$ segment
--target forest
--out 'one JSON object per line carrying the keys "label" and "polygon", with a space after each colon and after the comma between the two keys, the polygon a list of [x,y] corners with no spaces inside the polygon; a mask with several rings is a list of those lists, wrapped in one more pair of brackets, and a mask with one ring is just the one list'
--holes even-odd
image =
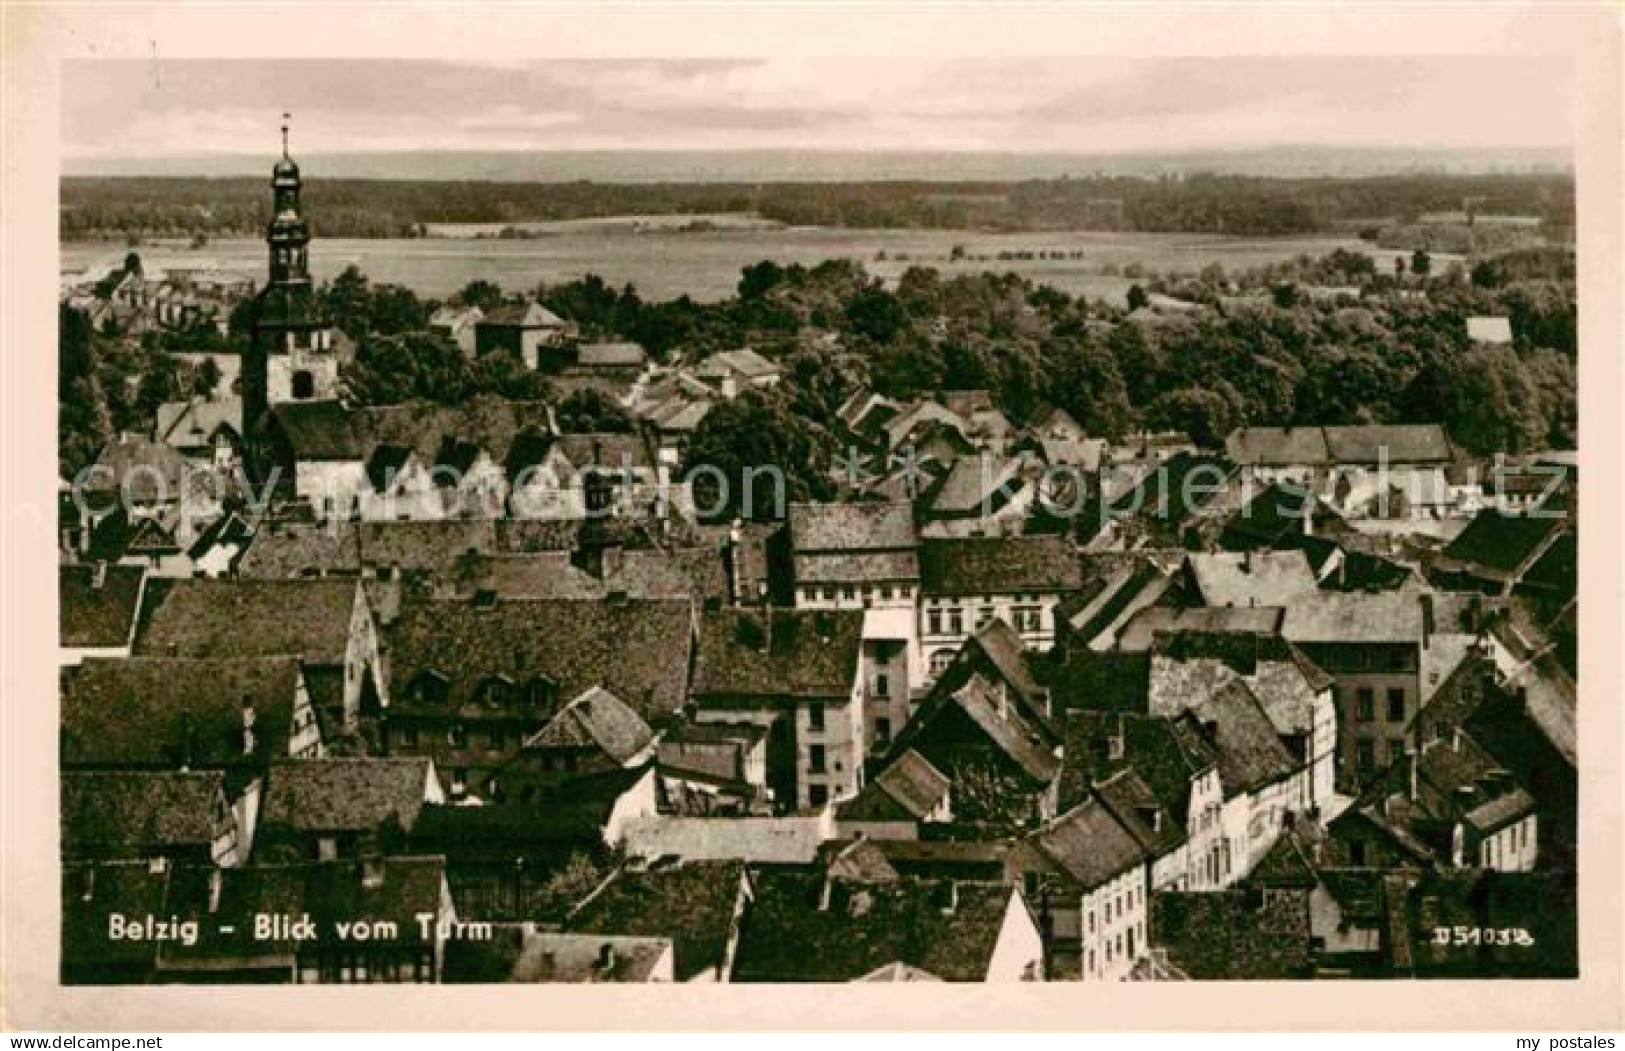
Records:
{"label": "forest", "polygon": [[[307,194],[323,236],[353,238],[421,236],[430,223],[508,224],[621,215],[666,215],[751,212],[786,224],[862,228],[923,228],[998,231],[1090,230],[1284,236],[1340,229],[1407,229],[1426,216],[1459,211],[1538,218],[1547,237],[1563,240],[1574,224],[1574,185],[1569,175],[1405,175],[1353,178],[1275,178],[1194,174],[1162,177],[1090,176],[1010,182],[694,183],[639,184],[307,179]],[[61,183],[60,234],[65,239],[258,235],[269,218],[265,181],[253,178],[67,177]]]}

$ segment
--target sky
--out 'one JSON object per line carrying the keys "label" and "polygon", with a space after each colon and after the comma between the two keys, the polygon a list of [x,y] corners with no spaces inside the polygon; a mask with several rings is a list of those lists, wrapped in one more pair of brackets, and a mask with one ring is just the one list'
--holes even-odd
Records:
{"label": "sky", "polygon": [[282,111],[291,111],[295,152],[673,150],[965,151],[1102,154],[1295,146],[1474,149],[1569,148],[1572,138],[1568,67],[1560,60],[1521,56],[1392,57],[1042,58],[857,58],[633,59],[472,62],[366,59],[241,60],[79,59],[64,64],[61,129],[64,154],[70,158],[165,157],[207,154],[258,154],[274,148]]}

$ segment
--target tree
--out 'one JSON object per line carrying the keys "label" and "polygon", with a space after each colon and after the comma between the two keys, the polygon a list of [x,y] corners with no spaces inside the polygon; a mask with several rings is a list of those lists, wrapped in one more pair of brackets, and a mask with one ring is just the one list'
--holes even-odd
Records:
{"label": "tree", "polygon": [[785,272],[779,265],[770,260],[764,260],[743,269],[737,289],[739,298],[743,300],[760,299],[784,280]]}
{"label": "tree", "polygon": [[1147,307],[1150,301],[1147,293],[1143,287],[1136,283],[1131,285],[1127,292],[1127,308],[1132,312]]}
{"label": "tree", "polygon": [[346,369],[345,380],[356,400],[363,405],[389,405],[414,400],[422,400],[448,404],[461,404],[476,391],[474,381],[460,348],[439,334],[416,332],[390,336],[367,335],[359,343],[354,362]]}
{"label": "tree", "polygon": [[623,408],[604,396],[601,391],[591,388],[584,388],[571,392],[558,406],[556,414],[560,428],[567,433],[582,433],[605,432],[630,433],[634,428],[633,420]]}
{"label": "tree", "polygon": [[[750,391],[733,400],[715,406],[696,428],[685,456],[684,472],[694,484],[696,507],[714,521],[742,517],[752,520],[771,520],[781,516],[786,508],[774,505],[781,492],[785,500],[829,499],[833,494],[834,484],[818,467],[827,439],[789,409],[783,401],[766,392]],[[746,501],[747,475],[750,499]]]}
{"label": "tree", "polygon": [[196,396],[207,399],[212,397],[217,389],[222,378],[221,370],[213,357],[204,357],[201,362],[193,371],[193,392]]}
{"label": "tree", "polygon": [[494,283],[483,279],[475,279],[466,284],[455,298],[465,306],[477,307],[483,311],[488,311],[502,304],[504,297],[501,288]]}
{"label": "tree", "polygon": [[143,273],[143,265],[139,253],[132,251],[126,254],[123,266],[123,273],[140,277]]}
{"label": "tree", "polygon": [[848,302],[845,309],[847,323],[853,331],[879,343],[891,343],[909,323],[908,315],[895,295],[880,287],[871,285],[866,287]]}
{"label": "tree", "polygon": [[1223,396],[1213,390],[1191,387],[1186,387],[1160,395],[1147,410],[1148,420],[1152,426],[1187,433],[1196,444],[1209,448],[1218,447],[1232,428],[1232,414],[1230,405]]}

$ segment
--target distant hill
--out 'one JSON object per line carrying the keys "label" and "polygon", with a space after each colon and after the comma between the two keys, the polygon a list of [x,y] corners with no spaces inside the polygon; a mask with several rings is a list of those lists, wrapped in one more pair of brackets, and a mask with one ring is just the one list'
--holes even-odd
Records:
{"label": "distant hill", "polygon": [[[725,183],[921,181],[1001,181],[1091,176],[1140,177],[1202,173],[1272,177],[1351,177],[1415,174],[1552,174],[1572,171],[1572,158],[1563,151],[1547,149],[1462,151],[1437,149],[1343,148],[1284,146],[1228,151],[1105,154],[765,151],[366,152],[300,155],[300,161],[329,179],[469,180],[502,182]],[[161,157],[64,157],[63,170],[67,176],[174,176],[221,177],[263,175],[271,161],[266,155],[200,155]]]}

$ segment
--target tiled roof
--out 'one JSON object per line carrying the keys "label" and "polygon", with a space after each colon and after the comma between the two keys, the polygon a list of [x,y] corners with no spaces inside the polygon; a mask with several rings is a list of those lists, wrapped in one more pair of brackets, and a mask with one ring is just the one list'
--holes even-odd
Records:
{"label": "tiled roof", "polygon": [[1139,841],[1098,798],[1091,798],[1060,815],[1040,829],[1029,834],[1028,841],[1086,891],[1100,886],[1148,860],[1149,856]]}
{"label": "tiled roof", "polygon": [[[1063,806],[1085,798],[1097,784],[1104,784],[1123,771],[1132,771],[1166,809],[1167,817],[1182,829],[1188,816],[1193,780],[1215,767],[1217,760],[1213,747],[1203,739],[1180,734],[1168,719],[1137,713],[1081,710],[1068,713],[1061,801]],[[1109,743],[1114,736],[1120,739],[1123,747],[1114,754]]]}
{"label": "tiled roof", "polygon": [[360,597],[358,584],[352,580],[266,580],[189,579],[177,581],[154,612],[136,647],[141,655],[208,659],[282,655],[299,657],[311,664],[337,665],[343,663],[349,640],[351,616]]}
{"label": "tiled roof", "polygon": [[899,502],[870,502],[866,503],[792,503],[789,508],[789,534],[795,552],[849,552],[916,548],[918,541],[911,505]]}
{"label": "tiled roof", "polygon": [[810,555],[800,554],[794,556],[794,579],[798,585],[875,584],[916,581],[919,577],[918,557],[914,550],[892,551],[855,551],[847,553],[833,552]]}
{"label": "tiled roof", "polygon": [[1385,462],[1389,464],[1444,463],[1454,459],[1454,450],[1442,426],[1435,424],[1412,424],[1408,425],[1371,425],[1325,427],[1328,450],[1333,460],[1339,463],[1374,465]]}
{"label": "tiled roof", "polygon": [[115,565],[64,565],[59,567],[59,637],[61,646],[81,648],[119,648],[129,646],[133,639],[146,581],[146,567]]}
{"label": "tiled roof", "polygon": [[62,843],[65,853],[77,854],[89,853],[127,857],[179,847],[207,847],[212,843],[217,806],[224,804],[224,775],[216,771],[187,772],[175,771],[149,772],[122,771],[68,772],[61,774],[60,785]]}
{"label": "tiled roof", "polygon": [[1224,633],[1273,634],[1280,630],[1285,618],[1285,610],[1277,607],[1198,607],[1182,608],[1157,606],[1142,608],[1126,622],[1118,639],[1118,647],[1125,652],[1146,652],[1152,648],[1156,638],[1159,634],[1207,633],[1220,632]]}
{"label": "tiled roof", "polygon": [[962,687],[947,696],[947,702],[956,705],[966,713],[996,746],[1036,781],[1046,783],[1053,779],[1060,766],[1060,761],[1045,744],[1043,736],[1015,709],[1002,709],[987,682],[979,675],[975,675]]}
{"label": "tiled roof", "polygon": [[1129,831],[1151,857],[1160,857],[1175,849],[1185,842],[1185,815],[1174,810],[1183,800],[1178,797],[1172,800],[1163,800],[1136,769],[1125,768],[1094,787],[1096,795],[1123,827]]}
{"label": "tiled roof", "polygon": [[277,521],[263,523],[256,531],[237,564],[238,576],[247,579],[288,579],[319,574],[354,575],[360,573],[361,563],[359,552],[357,522],[337,519],[324,523]]}
{"label": "tiled roof", "polygon": [[684,982],[712,968],[723,968],[743,886],[744,864],[736,861],[690,862],[673,867],[637,872],[622,870],[568,917],[565,926],[569,932],[667,938],[674,943],[676,978]]}
{"label": "tiled roof", "polygon": [[243,432],[241,397],[224,397],[207,399],[194,398],[160,405],[156,413],[155,436],[157,440],[176,448],[189,449],[206,445],[220,429],[225,428],[234,436],[241,436]]}
{"label": "tiled roof", "polygon": [[[214,660],[139,658],[91,659],[64,671],[61,705],[61,760],[64,766],[186,767],[200,768],[285,757],[300,673],[296,658],[279,657]],[[245,757],[243,715],[245,705],[253,710],[254,753]]]}
{"label": "tiled roof", "polygon": [[850,696],[857,675],[863,618],[862,611],[814,611],[771,609],[771,631],[763,612],[758,610],[730,609],[706,612],[701,619],[699,643],[692,688],[696,697],[717,696],[773,697],[784,696],[843,698]]}
{"label": "tiled roof", "polygon": [[1021,476],[1022,463],[1019,459],[1011,458],[988,464],[980,457],[962,457],[954,460],[946,475],[927,491],[931,515],[946,517],[979,517],[996,513],[1012,500],[1027,484]]}
{"label": "tiled roof", "polygon": [[705,376],[722,375],[728,373],[736,373],[748,379],[753,379],[775,374],[781,371],[778,365],[752,349],[744,348],[736,350],[717,352],[702,360],[696,368],[697,375]]}
{"label": "tiled roof", "polygon": [[1526,515],[1506,514],[1488,509],[1480,512],[1445,548],[1443,554],[1446,558],[1486,566],[1505,573],[1514,573],[1539,550],[1552,534],[1566,527],[1563,518],[1555,515]]}
{"label": "tiled roof", "polygon": [[1082,587],[1082,570],[1077,557],[1064,537],[1046,534],[1033,536],[923,540],[920,550],[921,587],[925,594],[944,596],[1074,591]]}
{"label": "tiled roof", "polygon": [[1322,427],[1249,427],[1235,430],[1226,438],[1226,451],[1229,458],[1238,464],[1261,466],[1322,465],[1331,461]]}
{"label": "tiled roof", "polygon": [[620,592],[633,599],[703,599],[724,597],[727,586],[725,570],[719,551],[706,547],[667,549],[643,549],[612,547],[603,549],[600,575],[595,576],[574,563],[572,553],[560,551],[486,557],[476,560],[469,567],[464,591],[487,590],[505,598],[605,600],[611,592]]}
{"label": "tiled roof", "polygon": [[281,825],[302,832],[372,832],[394,818],[406,832],[411,830],[425,804],[432,764],[427,758],[330,758],[278,762],[272,766],[266,787],[261,819],[264,824]]}
{"label": "tiled roof", "polygon": [[1324,590],[1301,598],[1287,608],[1280,632],[1289,640],[1300,643],[1418,642],[1423,636],[1426,603],[1431,600],[1434,610],[1434,635],[1464,632],[1462,618],[1466,605],[1465,596],[1405,588],[1386,592],[1336,592]]}
{"label": "tiled roof", "polygon": [[524,749],[597,747],[616,762],[623,765],[645,750],[654,738],[649,726],[635,711],[610,692],[595,685],[571,701],[541,729],[524,742]]}
{"label": "tiled roof", "polygon": [[889,964],[902,962],[949,981],[984,981],[1010,908],[1022,908],[1016,889],[1002,884],[903,879],[880,883],[833,880],[827,886],[823,875],[763,872],[757,879],[752,907],[746,916],[734,971],[735,982],[825,982],[858,980]]}
{"label": "tiled roof", "polygon": [[584,367],[640,367],[647,362],[647,353],[642,345],[634,342],[602,342],[582,344],[578,349],[576,365]]}
{"label": "tiled roof", "polygon": [[494,307],[484,315],[478,324],[503,327],[548,328],[563,327],[564,321],[558,316],[534,300],[515,305],[505,305]]}
{"label": "tiled roof", "polygon": [[296,460],[319,461],[361,461],[367,456],[371,443],[367,441],[354,413],[340,402],[334,401],[280,403],[271,407],[271,415]]}
{"label": "tiled roof", "polygon": [[1466,324],[1468,337],[1470,341],[1497,344],[1511,343],[1513,339],[1509,318],[1500,316],[1474,316],[1467,318]]}
{"label": "tiled roof", "polygon": [[915,750],[908,749],[873,778],[875,782],[898,801],[915,819],[921,819],[934,810],[948,797],[950,781]]}
{"label": "tiled roof", "polygon": [[1220,774],[1227,796],[1257,790],[1288,777],[1303,765],[1287,750],[1271,721],[1250,688],[1241,680],[1234,680],[1208,696],[1184,718],[1194,717],[1202,733],[1217,753]]}
{"label": "tiled roof", "polygon": [[594,686],[604,686],[653,724],[683,707],[691,641],[690,603],[680,600],[577,601],[503,599],[486,604],[476,601],[406,601],[387,633],[397,705],[407,709],[415,705],[409,686],[421,673],[433,672],[449,682],[449,693],[442,709],[449,712],[477,703],[476,691],[492,678],[506,678],[518,686],[538,677],[552,681],[561,696],[572,697]]}

